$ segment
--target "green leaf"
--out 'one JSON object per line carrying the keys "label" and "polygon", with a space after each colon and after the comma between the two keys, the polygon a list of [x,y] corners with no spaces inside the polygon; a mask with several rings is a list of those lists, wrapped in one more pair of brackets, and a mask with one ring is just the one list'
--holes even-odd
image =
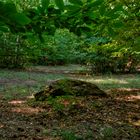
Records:
{"label": "green leaf", "polygon": [[[123,11],[123,9],[122,5],[118,4],[120,5],[118,5],[112,9],[110,9],[107,13],[106,11],[105,15],[112,18],[113,19],[117,19],[120,15],[120,11]],[[118,14],[118,12],[119,12],[119,13]]]}
{"label": "green leaf", "polygon": [[0,21],[0,26],[4,26],[6,24],[4,22]]}
{"label": "green leaf", "polygon": [[9,28],[6,26],[0,26],[0,31],[5,32],[9,32]]}
{"label": "green leaf", "polygon": [[88,14],[87,15],[90,19],[95,20],[97,18],[99,18],[99,12],[97,11],[90,11],[86,13]]}
{"label": "green leaf", "polygon": [[113,23],[113,27],[116,28],[120,28],[124,26],[123,22],[119,21],[115,21],[117,22]]}
{"label": "green leaf", "polygon": [[5,4],[0,4],[0,15],[4,16],[8,16],[10,14],[17,13],[16,6],[12,3],[7,3]]}
{"label": "green leaf", "polygon": [[106,11],[105,6],[106,5],[102,4],[99,10],[101,16],[103,16],[105,12]]}
{"label": "green leaf", "polygon": [[64,10],[64,1],[62,0],[55,0],[55,3],[57,7],[61,10]]}
{"label": "green leaf", "polygon": [[123,11],[123,6],[120,4],[119,4],[115,6],[113,10],[114,13],[119,11]]}
{"label": "green leaf", "polygon": [[77,5],[67,5],[66,7],[68,11],[76,11],[81,9],[81,7]]}
{"label": "green leaf", "polygon": [[67,14],[71,16],[71,15],[75,15],[79,14],[79,13],[81,9],[81,7],[77,5],[70,5],[66,6],[66,7],[68,11]]}
{"label": "green leaf", "polygon": [[101,5],[104,1],[105,0],[96,0],[96,1],[89,4],[88,6],[91,7],[96,7]]}
{"label": "green leaf", "polygon": [[136,37],[134,43],[139,46],[140,46],[140,37]]}
{"label": "green leaf", "polygon": [[114,37],[116,34],[113,28],[112,27],[108,27],[108,32],[111,37]]}
{"label": "green leaf", "polygon": [[43,9],[47,9],[50,3],[50,0],[41,0],[42,7]]}
{"label": "green leaf", "polygon": [[34,37],[33,33],[29,32],[26,32],[24,35],[29,39],[33,39]]}
{"label": "green leaf", "polygon": [[24,14],[22,13],[15,13],[17,14],[13,14],[11,18],[13,19],[11,20],[13,20],[19,24],[24,25],[28,24],[32,21]]}
{"label": "green leaf", "polygon": [[112,11],[108,11],[110,12],[106,12],[106,16],[111,18],[112,19],[116,19],[121,15],[119,13],[115,13]]}
{"label": "green leaf", "polygon": [[77,5],[83,5],[82,1],[80,0],[69,0],[70,3]]}

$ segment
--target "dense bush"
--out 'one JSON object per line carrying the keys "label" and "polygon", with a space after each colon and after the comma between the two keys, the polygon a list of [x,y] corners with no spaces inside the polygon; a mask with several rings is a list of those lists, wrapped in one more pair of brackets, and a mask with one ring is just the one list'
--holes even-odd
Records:
{"label": "dense bush", "polygon": [[136,70],[136,66],[139,64],[140,56],[140,52],[136,51],[134,47],[127,47],[122,43],[114,41],[114,42],[109,39],[101,37],[96,37],[84,38],[78,37],[65,29],[58,29],[54,36],[45,36],[44,34],[45,43],[41,43],[39,39],[36,37],[31,36],[31,37],[25,40],[22,35],[3,34],[1,37],[0,44],[1,48],[0,49],[0,67],[13,68],[25,68],[28,64],[51,65],[61,65],[73,63],[78,64],[87,64],[91,65],[91,69],[93,73],[105,73],[110,72],[114,73],[119,72],[132,72]]}
{"label": "dense bush", "polygon": [[55,35],[53,36],[44,36],[45,40],[45,43],[41,44],[40,43],[41,52],[37,63],[43,65],[59,65],[73,63],[84,63],[85,61],[86,52],[83,51],[80,47],[82,42],[77,36],[65,29],[57,29]]}
{"label": "dense bush", "polygon": [[[27,67],[32,59],[34,59],[35,60],[38,52],[38,48],[36,48],[36,46],[31,44],[31,42],[28,41],[30,40],[26,40],[22,38],[23,36],[22,34],[18,35],[14,35],[10,33],[5,33],[1,36],[0,45],[0,67],[3,68],[23,68]],[[34,45],[35,43],[35,42],[33,43]]]}
{"label": "dense bush", "polygon": [[11,34],[3,34],[3,36],[1,36],[0,45],[1,46],[0,49],[0,67],[11,68],[15,68],[24,67],[27,61],[27,57],[25,51],[22,49],[25,49],[21,46],[24,45],[19,41],[21,41],[19,37],[18,39],[18,36],[15,36]]}
{"label": "dense bush", "polygon": [[32,35],[28,35],[28,38],[24,39],[24,34],[16,35],[14,35],[10,33],[5,33],[1,36],[0,45],[0,67],[11,68],[23,68],[27,66],[29,64],[50,65],[59,65],[73,63],[79,63],[83,64],[86,60],[86,54],[81,47],[82,42],[77,36],[65,29],[57,29],[55,35],[53,36],[44,35],[44,38],[45,42],[41,43],[39,39],[36,37]]}
{"label": "dense bush", "polygon": [[108,43],[104,45],[92,45],[89,49],[88,47],[89,56],[88,60],[92,67],[92,72],[95,73],[106,73],[110,72],[114,73],[123,72],[134,72],[136,71],[136,67],[140,62],[140,52],[138,52],[126,47],[118,46],[118,44],[110,43]]}

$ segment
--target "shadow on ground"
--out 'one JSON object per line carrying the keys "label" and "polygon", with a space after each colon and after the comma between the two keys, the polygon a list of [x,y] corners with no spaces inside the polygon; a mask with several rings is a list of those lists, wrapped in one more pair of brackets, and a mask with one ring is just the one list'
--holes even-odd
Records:
{"label": "shadow on ground", "polygon": [[34,102],[33,98],[29,101],[25,100],[14,100],[9,102],[1,100],[0,105],[0,137],[4,140],[9,140],[14,139],[21,140],[19,139],[36,140],[50,140],[48,139],[56,140],[63,139],[69,137],[73,138],[78,139],[80,138],[84,140],[101,139],[107,139],[121,140],[119,139],[138,140],[140,137],[140,94],[140,89],[130,90],[115,89],[107,91],[112,96],[105,98],[91,97],[77,97],[74,101],[76,102],[72,104],[68,99],[61,100],[61,104],[64,104],[64,108],[58,109],[51,105],[46,102]]}

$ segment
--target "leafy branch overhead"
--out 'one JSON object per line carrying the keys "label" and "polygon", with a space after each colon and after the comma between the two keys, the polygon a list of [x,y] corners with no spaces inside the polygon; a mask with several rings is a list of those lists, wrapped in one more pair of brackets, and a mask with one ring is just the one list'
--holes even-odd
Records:
{"label": "leafy branch overhead", "polygon": [[11,2],[0,2],[0,21],[1,19],[0,26],[0,31],[3,32],[9,31],[9,30],[14,33],[22,32],[26,33],[27,32],[32,32],[39,36],[41,40],[41,34],[44,32],[48,34],[54,34],[55,30],[58,28],[67,28],[72,32],[73,32],[78,35],[80,35],[83,33],[89,34],[87,35],[94,34],[101,35],[103,32],[107,34],[112,36],[115,35],[115,30],[123,26],[123,24],[119,19],[123,17],[125,12],[123,6],[124,5],[119,4],[113,5],[109,4],[104,0],[52,0],[54,1],[48,0],[41,0],[39,4],[35,7],[31,7],[20,10],[17,10],[17,5]]}

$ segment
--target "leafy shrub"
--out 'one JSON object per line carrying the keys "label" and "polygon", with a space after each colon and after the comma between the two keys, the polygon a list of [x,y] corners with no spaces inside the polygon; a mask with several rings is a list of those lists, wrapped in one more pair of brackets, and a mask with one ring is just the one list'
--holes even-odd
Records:
{"label": "leafy shrub", "polygon": [[24,68],[29,64],[31,60],[35,60],[37,56],[37,52],[38,54],[39,52],[35,45],[32,45],[30,41],[29,43],[29,40],[26,40],[22,38],[24,36],[21,34],[14,35],[10,33],[6,33],[1,36],[0,45],[0,67],[3,68]]}
{"label": "leafy shrub", "polygon": [[82,50],[77,47],[79,47],[81,42],[80,42],[78,37],[75,35],[69,32],[68,30],[64,29],[58,29],[55,34],[53,38],[53,36],[44,36],[45,40],[45,44],[41,44],[40,50],[41,48],[41,54],[39,59],[38,64],[45,65],[60,65],[72,63],[84,63],[82,62],[86,60],[85,59],[86,53],[81,51]]}
{"label": "leafy shrub", "polygon": [[19,41],[21,41],[19,37],[20,36],[15,36],[11,34],[4,34],[2,37],[1,41],[0,42],[1,47],[0,50],[0,67],[11,68],[19,68],[24,67],[27,63],[27,54],[24,50],[24,44]]}
{"label": "leafy shrub", "polygon": [[23,37],[25,36],[23,33],[15,35],[8,33],[3,34],[0,42],[1,46],[0,51],[0,67],[15,68],[22,68],[26,67],[29,63],[35,64],[46,65],[60,65],[72,63],[84,63],[86,59],[86,53],[79,47],[81,43],[78,37],[67,30],[65,29],[58,29],[55,34],[56,35],[52,36],[44,35],[44,37],[45,43],[41,43],[39,39],[31,34],[26,34],[26,38]]}
{"label": "leafy shrub", "polygon": [[89,55],[88,56],[88,60],[89,62],[92,66],[92,72],[95,73],[105,73],[110,72],[114,73],[119,72],[132,72],[136,71],[136,66],[139,64],[140,52],[134,51],[132,48],[128,47],[124,46],[126,47],[118,46],[118,44],[116,43],[107,43],[105,44],[100,45],[96,44],[92,45],[87,49]]}

